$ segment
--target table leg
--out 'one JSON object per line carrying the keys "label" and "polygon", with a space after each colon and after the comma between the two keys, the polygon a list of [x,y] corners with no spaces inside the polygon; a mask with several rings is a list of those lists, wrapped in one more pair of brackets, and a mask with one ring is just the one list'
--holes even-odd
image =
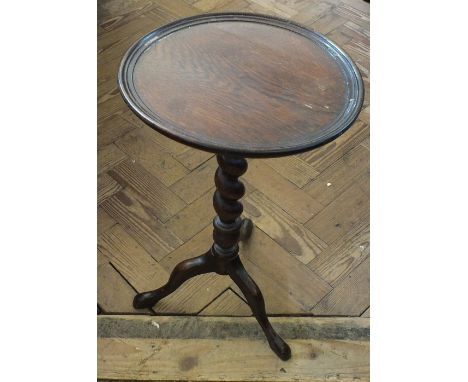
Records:
{"label": "table leg", "polygon": [[176,266],[172,272],[168,281],[165,285],[153,291],[145,292],[136,295],[133,302],[134,307],[138,309],[145,308],[150,308],[155,305],[158,301],[172,293],[186,281],[194,276],[202,274],[216,271],[214,260],[210,250],[203,255],[183,261]]}
{"label": "table leg", "polygon": [[213,205],[217,213],[213,223],[213,244],[210,250],[202,255],[179,263],[172,272],[168,282],[163,286],[153,291],[141,293],[135,296],[133,304],[135,308],[149,308],[153,306],[160,300],[173,292],[190,278],[204,273],[215,272],[221,275],[229,275],[242,291],[254,315],[262,328],[273,351],[283,360],[288,360],[291,356],[291,350],[285,342],[275,331],[271,325],[266,314],[264,298],[259,288],[246,271],[239,257],[239,241],[246,240],[250,237],[253,227],[251,219],[241,219],[243,207],[240,201],[245,192],[245,187],[238,178],[247,171],[247,161],[243,158],[218,154],[217,159],[219,166],[215,175],[216,190],[213,197]]}
{"label": "table leg", "polygon": [[252,233],[253,227],[253,223],[251,219],[245,218],[242,221],[241,227],[240,230],[240,237],[239,241],[247,241],[250,237]]}
{"label": "table leg", "polygon": [[291,356],[291,349],[275,331],[271,325],[266,314],[264,298],[258,286],[246,271],[238,255],[239,249],[238,244],[239,240],[248,240],[252,231],[253,225],[250,219],[241,219],[240,217],[243,211],[243,207],[240,201],[245,192],[244,184],[237,179],[247,171],[247,161],[243,158],[217,154],[218,166],[215,176],[216,191],[213,198],[214,207],[218,215],[213,221],[214,229],[213,235],[214,243],[212,251],[217,263],[218,273],[229,275],[241,290],[245,297],[254,315],[262,328],[273,351],[283,360],[288,360]]}
{"label": "table leg", "polygon": [[271,325],[266,314],[264,298],[259,288],[252,278],[248,274],[239,258],[236,258],[229,263],[228,270],[229,275],[241,290],[246,298],[253,313],[263,330],[271,348],[282,360],[288,360],[291,356],[291,350],[287,343],[277,334]]}

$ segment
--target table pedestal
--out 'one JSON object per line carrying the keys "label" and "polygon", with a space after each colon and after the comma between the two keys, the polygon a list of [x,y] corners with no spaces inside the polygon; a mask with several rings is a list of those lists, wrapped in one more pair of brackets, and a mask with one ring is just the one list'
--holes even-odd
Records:
{"label": "table pedestal", "polygon": [[238,255],[239,249],[238,242],[249,238],[253,227],[251,220],[241,218],[243,207],[239,200],[245,194],[245,187],[238,178],[247,171],[247,162],[244,158],[218,154],[217,159],[219,166],[215,175],[216,190],[213,197],[213,204],[217,214],[213,222],[214,227],[213,236],[214,244],[207,252],[197,257],[183,261],[174,268],[167,283],[158,289],[136,295],[133,304],[135,308],[151,308],[160,300],[173,292],[186,281],[192,277],[206,273],[215,272],[221,275],[229,275],[243,293],[253,313],[263,330],[271,348],[283,360],[288,360],[291,356],[291,349],[276,332],[271,325],[266,314],[264,298],[258,286],[246,271]]}

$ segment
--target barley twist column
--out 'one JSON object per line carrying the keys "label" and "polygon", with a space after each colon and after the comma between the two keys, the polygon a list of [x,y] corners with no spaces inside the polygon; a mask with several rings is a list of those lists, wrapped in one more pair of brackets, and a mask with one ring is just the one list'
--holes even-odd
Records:
{"label": "barley twist column", "polygon": [[214,229],[213,234],[214,243],[212,248],[212,252],[216,259],[219,266],[218,273],[222,274],[226,274],[226,264],[238,255],[239,248],[238,243],[240,239],[242,223],[241,215],[243,211],[243,206],[239,201],[245,193],[245,188],[242,182],[238,178],[247,171],[247,161],[243,158],[234,157],[221,154],[217,154],[217,159],[219,166],[215,174],[215,178],[216,190],[213,197],[213,204],[217,215],[213,222]]}
{"label": "barley twist column", "polygon": [[264,299],[259,287],[246,271],[238,255],[239,249],[238,243],[240,239],[247,240],[252,230],[252,222],[248,219],[240,219],[244,208],[239,201],[246,191],[243,183],[237,179],[247,171],[247,161],[243,158],[217,154],[218,166],[215,176],[216,191],[213,198],[214,207],[217,213],[213,223],[214,227],[213,235],[214,243],[212,247],[212,253],[215,259],[216,273],[229,275],[243,293],[253,313],[263,330],[271,348],[281,359],[286,360],[291,357],[291,350],[282,338],[278,335],[269,322],[266,312]]}

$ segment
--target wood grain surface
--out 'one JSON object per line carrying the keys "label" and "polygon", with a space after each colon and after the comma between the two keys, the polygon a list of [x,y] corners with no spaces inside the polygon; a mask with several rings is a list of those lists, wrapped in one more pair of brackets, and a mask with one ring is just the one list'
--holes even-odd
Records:
{"label": "wood grain surface", "polygon": [[291,345],[294,354],[289,362],[281,362],[265,345],[265,340],[261,338],[253,318],[173,317],[104,316],[98,318],[98,379],[107,380],[208,381],[355,381],[369,381],[369,318],[272,318],[272,322]]}
{"label": "wood grain surface", "polygon": [[[212,154],[183,145],[150,129],[129,110],[116,90],[118,65],[125,51],[142,36],[160,26],[181,18],[207,12],[258,12],[299,22],[323,34],[341,46],[356,62],[363,77],[365,87],[369,87],[369,5],[361,0],[138,0],[130,2],[118,0],[99,0],[98,69],[98,245],[98,302],[105,314],[122,313],[137,314],[130,304],[134,293],[158,287],[166,282],[169,273],[178,262],[205,252],[211,244],[214,212],[212,205],[213,183],[216,161]],[[332,142],[312,151],[288,157],[249,160],[249,169],[241,179],[246,186],[245,212],[256,224],[250,244],[241,246],[241,259],[265,295],[267,313],[286,315],[369,315],[369,120],[369,99],[366,91],[364,102],[365,108],[347,132]],[[240,291],[226,278],[215,275],[204,275],[189,281],[174,294],[156,305],[151,314],[170,314],[251,316]],[[146,315],[150,311],[137,311]]]}
{"label": "wood grain surface", "polygon": [[153,128],[187,144],[213,152],[232,152],[249,157],[286,155],[320,145],[339,135],[351,125],[360,109],[363,93],[362,81],[352,61],[323,36],[286,21],[260,16],[227,13],[223,14],[196,16],[150,33],[129,51],[123,61],[119,74],[119,83],[123,96],[130,107]]}

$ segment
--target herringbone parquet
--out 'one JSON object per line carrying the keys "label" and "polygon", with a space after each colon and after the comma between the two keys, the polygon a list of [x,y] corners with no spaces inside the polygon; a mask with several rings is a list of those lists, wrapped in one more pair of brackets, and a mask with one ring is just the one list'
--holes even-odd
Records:
{"label": "herringbone parquet", "polygon": [[[121,99],[116,85],[116,74],[121,57],[133,42],[156,27],[176,19],[205,12],[239,11],[272,14],[299,22],[328,36],[353,58],[363,75],[366,91],[364,109],[351,129],[332,143],[307,153],[278,159],[249,160],[249,170],[242,179],[248,189],[243,202],[246,215],[252,218],[256,226],[249,242],[241,247],[241,257],[249,272],[260,286],[265,296],[268,314],[330,315],[369,316],[369,4],[361,0],[134,0],[99,0],[98,6],[98,302],[104,313],[136,313],[131,304],[135,291],[154,289],[165,283],[172,268],[181,260],[201,254],[211,246],[213,178],[217,163],[213,155],[177,143],[151,130],[133,116]],[[156,313],[215,315],[251,315],[241,293],[228,277],[211,274],[192,279],[154,308]]]}

